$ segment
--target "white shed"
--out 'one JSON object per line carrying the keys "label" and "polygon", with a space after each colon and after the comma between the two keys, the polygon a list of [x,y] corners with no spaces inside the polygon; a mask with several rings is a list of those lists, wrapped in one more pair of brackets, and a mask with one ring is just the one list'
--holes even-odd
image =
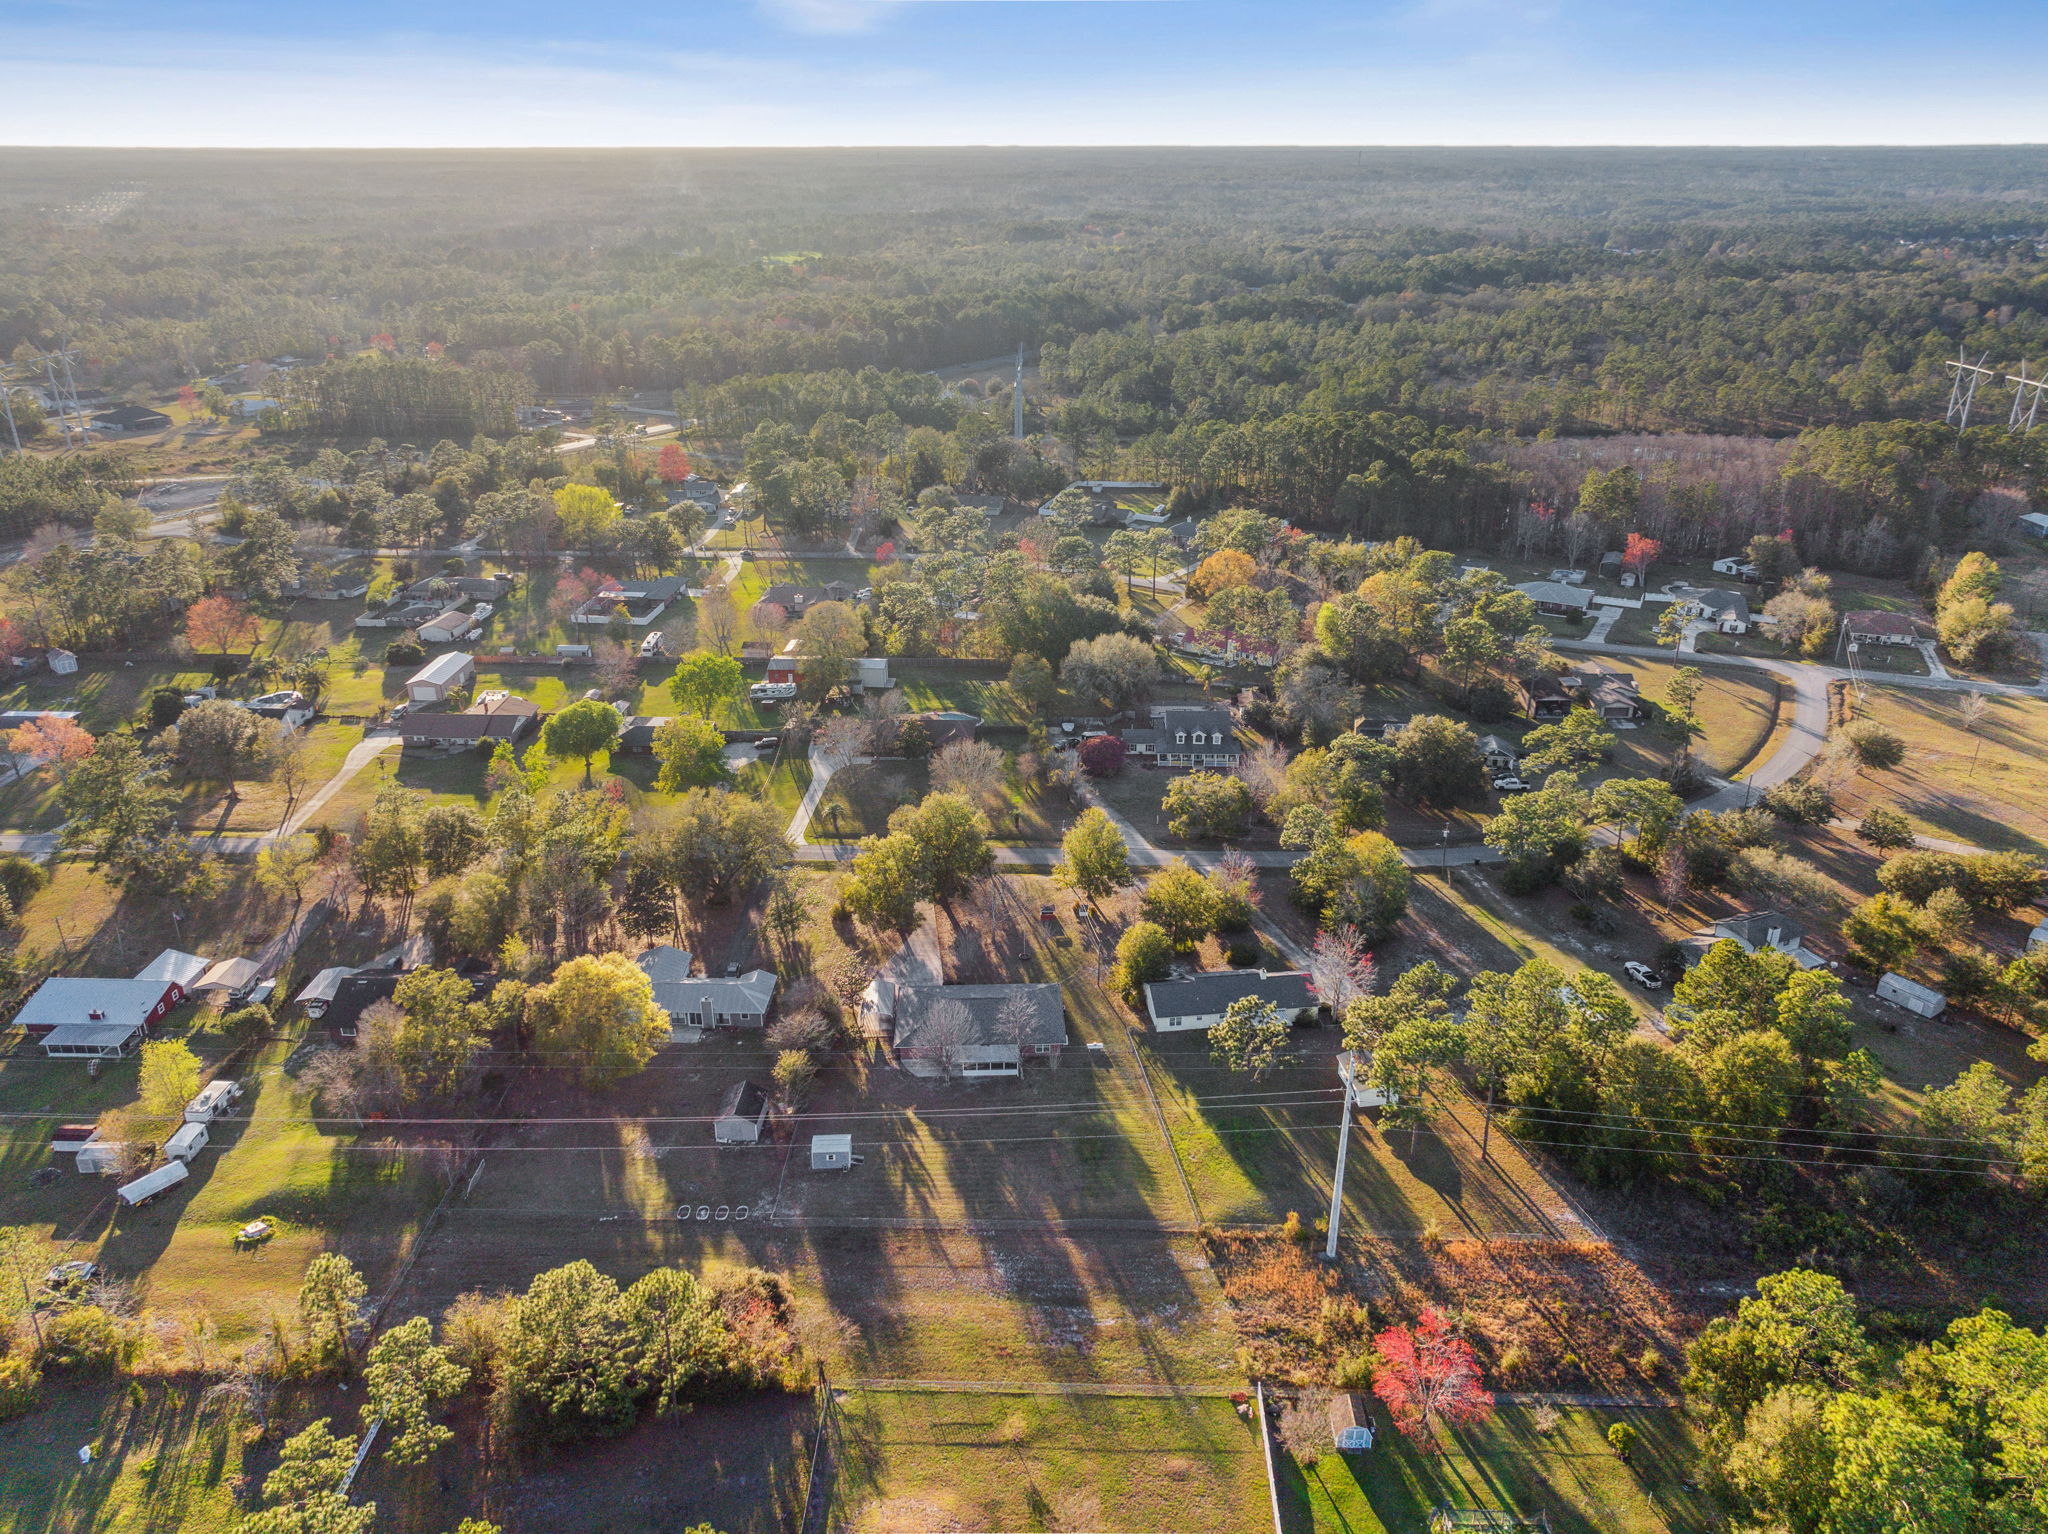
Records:
{"label": "white shed", "polygon": [[812,1170],[850,1169],[853,1163],[851,1134],[821,1135],[813,1136],[810,1154],[810,1165]]}
{"label": "white shed", "polygon": [[217,1079],[206,1084],[185,1108],[183,1117],[187,1124],[202,1124],[210,1122],[229,1108],[241,1095],[239,1082],[228,1079]]}
{"label": "white shed", "polygon": [[450,651],[435,657],[407,681],[408,697],[413,703],[432,703],[444,701],[450,693],[473,680],[475,671],[473,657],[466,653]]}
{"label": "white shed", "polygon": [[76,1168],[81,1174],[107,1174],[119,1172],[122,1168],[128,1148],[125,1142],[94,1139],[81,1146],[76,1155]]}
{"label": "white shed", "polygon": [[1886,972],[1875,987],[1878,998],[1903,1007],[1921,1016],[1930,1018],[1940,1015],[1946,1008],[1947,1002],[1940,992],[1893,972]]}
{"label": "white shed", "polygon": [[206,1122],[187,1122],[166,1140],[163,1153],[171,1161],[188,1163],[208,1144],[210,1133]]}
{"label": "white shed", "polygon": [[137,1207],[187,1179],[189,1172],[185,1162],[173,1160],[118,1188],[117,1195],[128,1207]]}
{"label": "white shed", "polygon": [[79,662],[75,653],[61,648],[53,648],[47,653],[46,661],[49,669],[53,674],[64,675],[75,674],[79,669]]}

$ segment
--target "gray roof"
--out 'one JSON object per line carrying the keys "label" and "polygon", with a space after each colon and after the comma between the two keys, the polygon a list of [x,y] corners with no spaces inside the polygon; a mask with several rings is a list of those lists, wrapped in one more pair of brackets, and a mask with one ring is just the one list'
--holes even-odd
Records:
{"label": "gray roof", "polygon": [[736,977],[691,976],[693,955],[673,945],[660,945],[644,952],[636,962],[651,981],[655,1003],[672,1017],[722,1013],[728,1015],[764,1015],[771,1004],[779,979],[773,972],[757,968]]}
{"label": "gray roof", "polygon": [[1691,599],[1707,614],[1717,619],[1734,617],[1746,622],[1750,620],[1750,607],[1747,597],[1738,591],[1716,588],[1696,592]]}
{"label": "gray roof", "polygon": [[770,1100],[763,1089],[750,1081],[742,1080],[728,1089],[721,1102],[719,1118],[738,1117],[757,1121],[765,1115]]}
{"label": "gray roof", "polygon": [[1587,588],[1570,586],[1548,581],[1532,581],[1518,584],[1514,589],[1528,596],[1537,603],[1586,608],[1591,604],[1592,594]]}
{"label": "gray roof", "polygon": [[160,980],[72,977],[53,977],[45,981],[25,1002],[13,1021],[25,1028],[94,1022],[121,1023],[131,1028],[141,1026],[169,989],[169,982]]}
{"label": "gray roof", "polygon": [[[1723,918],[1716,921],[1714,931],[1718,936],[1735,939],[1753,948],[1769,945],[1788,953],[1803,943],[1804,929],[1799,924],[1774,912],[1755,912]],[[1770,941],[1775,929],[1776,941]]]}
{"label": "gray roof", "polygon": [[173,949],[166,949],[136,974],[135,979],[177,984],[188,988],[209,969],[211,961],[197,955]]}
{"label": "gray roof", "polygon": [[337,995],[342,981],[354,975],[357,970],[347,966],[334,966],[321,970],[293,999],[302,1005],[309,1001],[331,1002]]}
{"label": "gray roof", "polygon": [[[953,1046],[1016,1045],[1024,1047],[1059,1046],[1067,1041],[1062,988],[1053,982],[981,985],[900,985],[894,998],[895,1042],[899,1049],[933,1049]],[[946,1009],[956,1006],[965,1014],[965,1024],[959,1037],[940,1036]],[[1002,1013],[1018,1000],[1029,1010],[1016,1032]]]}
{"label": "gray roof", "polygon": [[61,1048],[95,1049],[118,1048],[126,1044],[142,1025],[138,1019],[131,1022],[71,1023],[60,1024],[45,1035],[41,1042],[46,1051]]}
{"label": "gray roof", "polygon": [[1233,1002],[1254,995],[1273,1003],[1283,1014],[1311,1009],[1317,1004],[1305,972],[1268,972],[1261,970],[1227,970],[1199,974],[1185,979],[1150,983],[1145,988],[1148,1010],[1155,1021],[1163,1017],[1202,1016],[1224,1012]]}

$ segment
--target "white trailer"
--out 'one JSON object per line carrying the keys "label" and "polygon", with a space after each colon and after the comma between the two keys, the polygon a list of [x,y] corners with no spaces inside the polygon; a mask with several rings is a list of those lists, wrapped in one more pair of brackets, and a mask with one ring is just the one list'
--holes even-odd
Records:
{"label": "white trailer", "polygon": [[190,1171],[184,1162],[173,1160],[118,1188],[117,1195],[128,1207],[138,1207],[187,1179]]}
{"label": "white trailer", "polygon": [[184,1110],[183,1119],[188,1124],[205,1124],[224,1113],[242,1095],[238,1081],[226,1079],[217,1079],[206,1084]]}
{"label": "white trailer", "polygon": [[205,1122],[188,1122],[167,1139],[164,1145],[164,1153],[170,1160],[189,1163],[209,1142],[209,1130]]}
{"label": "white trailer", "polygon": [[1905,1008],[1923,1017],[1932,1018],[1941,1014],[1947,1006],[1946,998],[1938,991],[1893,972],[1886,972],[1875,987],[1878,998]]}
{"label": "white trailer", "polygon": [[128,1148],[125,1142],[94,1140],[80,1147],[76,1157],[76,1169],[83,1174],[113,1174],[122,1170]]}

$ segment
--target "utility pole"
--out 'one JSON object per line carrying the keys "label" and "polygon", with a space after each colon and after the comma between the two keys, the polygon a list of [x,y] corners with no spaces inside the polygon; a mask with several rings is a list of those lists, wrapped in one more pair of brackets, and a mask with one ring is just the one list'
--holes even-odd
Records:
{"label": "utility pole", "polygon": [[1331,1202],[1327,1224],[1328,1232],[1324,1259],[1334,1261],[1337,1256],[1349,1135],[1353,1116],[1354,1095],[1359,1058],[1357,1054],[1347,1051],[1338,1056],[1337,1064],[1344,1090],[1339,1142],[1335,1164]]}
{"label": "utility pole", "polygon": [[1024,374],[1025,352],[1024,344],[1020,341],[1018,349],[1013,390],[1013,439],[1020,441],[1024,438]]}

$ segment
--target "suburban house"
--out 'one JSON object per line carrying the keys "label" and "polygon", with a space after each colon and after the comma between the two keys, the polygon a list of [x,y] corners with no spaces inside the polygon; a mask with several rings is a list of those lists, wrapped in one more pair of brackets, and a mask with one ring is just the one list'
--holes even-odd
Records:
{"label": "suburban house", "polygon": [[634,715],[623,718],[616,750],[628,754],[650,755],[654,752],[657,733],[674,716],[643,716]]}
{"label": "suburban house", "polygon": [[467,653],[450,651],[435,657],[407,680],[407,696],[414,703],[436,703],[445,701],[449,694],[473,681],[475,674],[474,658]]}
{"label": "suburban house", "polygon": [[1339,1450],[1371,1449],[1374,1444],[1374,1430],[1366,1396],[1361,1392],[1341,1391],[1334,1394],[1328,1407],[1328,1419],[1334,1445]]}
{"label": "suburban house", "polygon": [[1184,518],[1169,525],[1166,531],[1175,544],[1184,549],[1192,546],[1199,532],[1200,522],[1194,518]]}
{"label": "suburban house", "polygon": [[1551,581],[1533,581],[1519,584],[1514,588],[1530,598],[1540,613],[1556,616],[1580,617],[1586,614],[1592,602],[1592,593],[1587,589]]}
{"label": "suburban house", "polygon": [[2040,512],[2028,512],[2020,515],[2015,519],[2017,530],[2024,535],[2042,539],[2048,539],[2048,513]]}
{"label": "suburban house", "polygon": [[1680,611],[1711,625],[1720,633],[1735,635],[1747,633],[1752,623],[1750,606],[1747,597],[1738,591],[1722,588],[1693,591],[1677,605]]}
{"label": "suburban house", "polygon": [[[889,660],[885,657],[849,658],[846,664],[845,682],[867,691],[887,691],[894,685],[889,672]],[[798,641],[792,639],[783,651],[769,660],[766,677],[768,683],[785,684],[800,683],[806,658],[796,654]]]}
{"label": "suburban house", "polygon": [[1515,684],[1525,714],[1532,720],[1545,721],[1564,718],[1581,700],[1576,690],[1568,686],[1565,677],[1543,673],[1517,679]]}
{"label": "suburban house", "polygon": [[721,1145],[754,1145],[760,1140],[771,1101],[766,1092],[756,1084],[743,1080],[734,1084],[724,1095],[714,1126],[714,1140]]}
{"label": "suburban house", "polygon": [[1850,644],[1913,646],[1918,642],[1918,627],[1911,618],[1900,613],[1878,610],[1856,610],[1844,614],[1840,625]]}
{"label": "suburban house", "polygon": [[123,405],[95,413],[92,417],[92,428],[106,433],[123,435],[161,431],[173,425],[171,417],[163,412],[135,405]]}
{"label": "suburban house", "polygon": [[953,710],[938,710],[905,715],[904,724],[914,719],[923,725],[934,750],[959,742],[973,740],[982,720],[980,716]]}
{"label": "suburban house", "polygon": [[1733,940],[1746,953],[1753,954],[1764,948],[1774,949],[1794,959],[1803,970],[1817,967],[1825,961],[1804,947],[1804,928],[1775,912],[1756,912],[1718,919],[1711,928],[1711,940]]}
{"label": "suburban house", "polygon": [[572,611],[569,620],[572,624],[602,627],[621,617],[628,627],[646,627],[684,593],[684,577],[660,577],[644,579],[610,580],[596,593]]}
{"label": "suburban house", "polygon": [[758,968],[730,978],[692,974],[693,958],[689,952],[671,945],[660,945],[644,952],[636,962],[651,981],[655,1002],[670,1018],[673,1041],[679,1041],[676,1031],[685,1028],[763,1028],[778,982],[775,974]]}
{"label": "suburban house", "polygon": [[454,643],[467,635],[476,624],[471,615],[459,608],[441,614],[420,625],[418,631],[420,642],[427,644]]}
{"label": "suburban house", "polygon": [[423,713],[407,715],[399,724],[404,746],[437,746],[455,749],[517,741],[540,721],[540,710],[531,701],[503,691],[494,690],[480,695],[460,713]]}
{"label": "suburban house", "polygon": [[1270,669],[1279,663],[1280,647],[1272,641],[1243,636],[1230,629],[1199,629],[1187,628],[1175,641],[1175,648],[1207,660],[1228,664],[1254,665]]}
{"label": "suburban house", "polygon": [[1120,736],[1133,756],[1156,765],[1195,767],[1230,770],[1242,759],[1242,749],[1236,738],[1234,721],[1225,712],[1212,707],[1189,705],[1166,705],[1150,709],[1150,726],[1123,729]]}
{"label": "suburban house", "polygon": [[816,587],[802,587],[787,583],[770,585],[756,602],[757,610],[761,605],[779,606],[793,621],[820,603],[835,602],[851,605],[856,601],[856,588],[842,581],[832,581]]}
{"label": "suburban house", "polygon": [[41,1043],[46,1056],[54,1058],[121,1058],[141,1042],[150,1026],[169,1015],[186,993],[177,982],[150,979],[60,977],[49,977],[25,1002],[13,1021]]}
{"label": "suburban house", "polygon": [[1750,583],[1755,583],[1761,578],[1756,566],[1740,556],[1727,556],[1716,560],[1711,564],[1714,573],[1732,576]]}
{"label": "suburban house", "polygon": [[1026,1060],[1044,1058],[1056,1067],[1067,1037],[1061,986],[1051,983],[960,985],[901,983],[871,986],[863,998],[863,1015],[872,1013],[892,1039],[896,1061],[914,1076],[1018,1077]]}
{"label": "suburban house", "polygon": [[979,511],[986,517],[992,519],[1000,517],[1009,509],[1009,499],[1004,495],[956,495],[956,504],[962,509]]}
{"label": "suburban house", "polygon": [[166,949],[136,974],[137,980],[163,983],[173,991],[172,1005],[182,1000],[185,994],[194,987],[212,966],[212,961],[201,956],[173,949]]}
{"label": "suburban house", "polygon": [[1488,734],[1480,739],[1478,743],[1481,756],[1488,771],[1497,773],[1510,772],[1519,762],[1519,751],[1515,744],[1496,734]]}
{"label": "suburban house", "polygon": [[1271,972],[1247,969],[1200,973],[1180,979],[1149,983],[1144,988],[1147,1010],[1157,1032],[1211,1029],[1222,1021],[1230,1005],[1249,996],[1272,1002],[1289,1021],[1316,1010],[1318,1005],[1305,972]]}
{"label": "suburban house", "polygon": [[395,972],[372,973],[355,971],[341,977],[335,984],[333,997],[320,1009],[321,1019],[331,1034],[338,1039],[353,1040],[358,1036],[361,1016],[374,1004],[391,1000],[401,976]]}
{"label": "suburban house", "polygon": [[1611,670],[1597,663],[1589,663],[1563,679],[1568,688],[1575,690],[1579,701],[1592,708],[1601,719],[1609,722],[1638,720],[1646,714],[1635,677],[1629,674]]}

